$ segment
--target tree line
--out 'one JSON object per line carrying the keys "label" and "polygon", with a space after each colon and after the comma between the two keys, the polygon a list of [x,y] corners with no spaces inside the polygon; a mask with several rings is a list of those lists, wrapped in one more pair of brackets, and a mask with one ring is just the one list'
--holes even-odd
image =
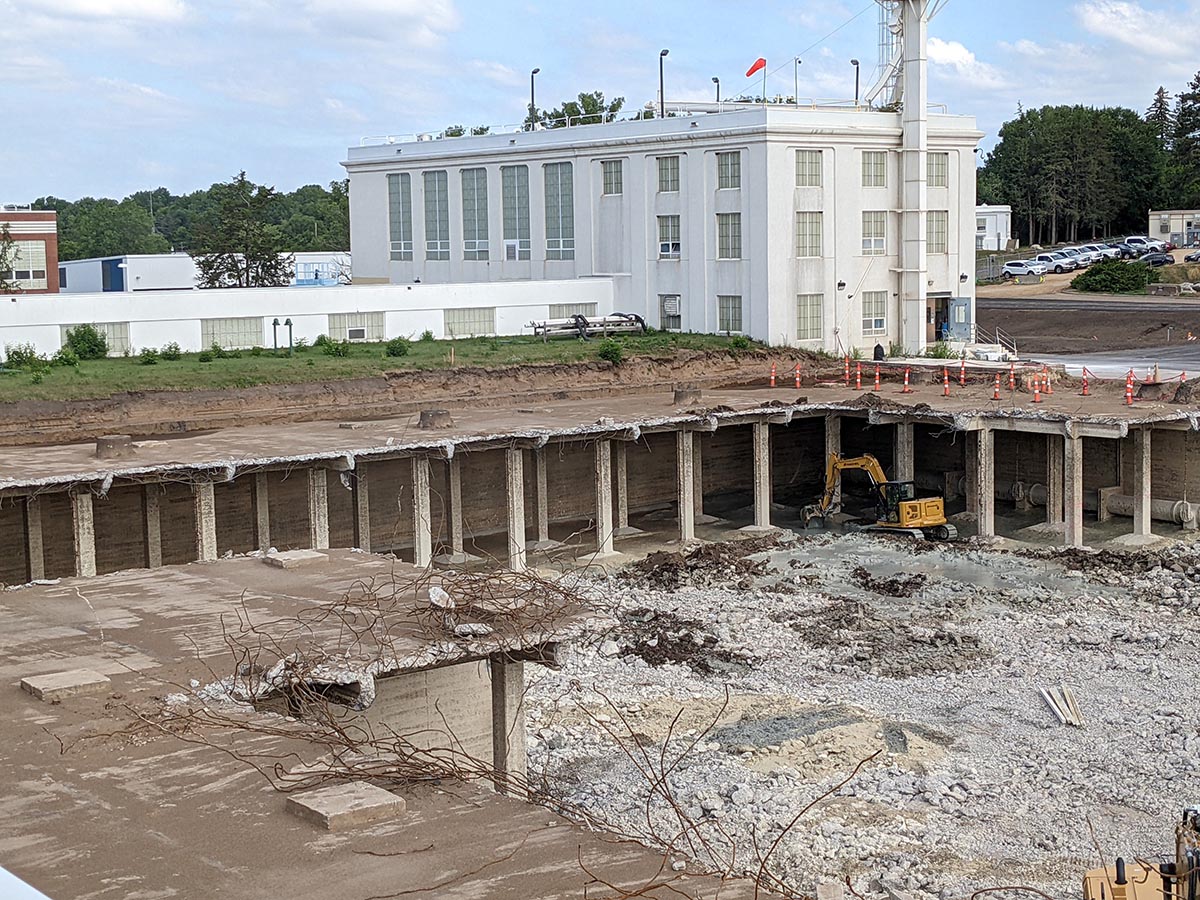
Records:
{"label": "tree line", "polygon": [[1161,86],[1144,115],[1125,108],[1095,108],[1080,106],[1046,106],[1029,111],[1018,107],[1018,116],[1001,126],[998,143],[978,172],[977,201],[1012,205],[1015,230],[1023,244],[1047,244],[1145,231],[1148,210],[1200,207],[1200,73],[1174,98]]}

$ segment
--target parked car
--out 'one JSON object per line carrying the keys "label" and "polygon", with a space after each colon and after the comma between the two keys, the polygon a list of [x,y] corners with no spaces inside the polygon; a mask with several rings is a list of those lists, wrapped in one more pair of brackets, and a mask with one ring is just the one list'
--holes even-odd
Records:
{"label": "parked car", "polygon": [[1002,277],[1007,280],[1014,277],[1034,275],[1039,277],[1045,275],[1048,270],[1045,264],[1035,260],[1019,260],[1006,263],[1002,268]]}
{"label": "parked car", "polygon": [[1158,267],[1174,263],[1174,257],[1167,253],[1154,251],[1146,254],[1138,260],[1152,267]]}
{"label": "parked car", "polygon": [[1161,242],[1143,235],[1135,235],[1126,237],[1125,242],[1136,249],[1142,252],[1158,251],[1161,252],[1165,249],[1165,244]]}
{"label": "parked car", "polygon": [[1059,251],[1049,251],[1037,255],[1034,259],[1047,266],[1048,270],[1058,274],[1073,271],[1079,267],[1079,262]]}
{"label": "parked car", "polygon": [[1195,263],[1200,263],[1200,251],[1195,251],[1184,256],[1184,262]]}
{"label": "parked car", "polygon": [[1136,258],[1139,254],[1138,250],[1128,244],[1121,241],[1108,243],[1109,248],[1116,250],[1120,259],[1131,259]]}
{"label": "parked car", "polygon": [[1095,262],[1093,254],[1084,251],[1076,247],[1064,247],[1060,252],[1075,260],[1080,268],[1085,268]]}
{"label": "parked car", "polygon": [[1083,245],[1083,249],[1099,254],[1102,259],[1113,259],[1120,257],[1120,250],[1107,244],[1099,243],[1094,244]]}
{"label": "parked car", "polygon": [[1163,248],[1164,252],[1170,252],[1179,248],[1174,243],[1170,241],[1166,241]]}

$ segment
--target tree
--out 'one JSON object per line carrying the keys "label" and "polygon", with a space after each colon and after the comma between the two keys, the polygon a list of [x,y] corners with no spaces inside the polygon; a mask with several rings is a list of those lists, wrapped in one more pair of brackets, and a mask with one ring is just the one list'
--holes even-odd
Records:
{"label": "tree", "polygon": [[273,208],[279,203],[279,194],[271,187],[253,184],[243,170],[229,182],[212,186],[216,197],[216,208],[203,220],[197,234],[196,248],[192,253],[199,271],[199,283],[202,288],[231,287],[268,287],[289,285],[294,269],[294,257],[283,251],[284,243],[280,226],[271,223]]}
{"label": "tree", "polygon": [[1174,116],[1174,126],[1173,149],[1177,163],[1194,168],[1200,165],[1200,71],[1189,82],[1188,89],[1179,94]]}
{"label": "tree", "polygon": [[1152,126],[1161,149],[1170,150],[1175,128],[1174,117],[1171,107],[1170,96],[1164,87],[1160,86],[1155,93],[1153,100],[1145,115],[1145,121]]}
{"label": "tree", "polygon": [[12,237],[9,225],[5,223],[0,230],[0,293],[13,293],[19,290],[15,280],[15,272],[18,254],[16,243]]}
{"label": "tree", "polygon": [[607,103],[603,92],[596,91],[591,93],[580,93],[577,100],[567,100],[557,109],[550,111],[543,111],[540,115],[540,124],[548,128],[557,128],[571,126],[604,123],[614,121],[624,103],[624,97],[618,97]]}

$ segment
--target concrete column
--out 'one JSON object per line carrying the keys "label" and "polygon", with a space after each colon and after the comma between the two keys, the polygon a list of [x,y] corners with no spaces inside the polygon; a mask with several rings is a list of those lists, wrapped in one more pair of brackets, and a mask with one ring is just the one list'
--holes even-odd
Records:
{"label": "concrete column", "polygon": [[694,444],[691,432],[681,430],[676,432],[678,517],[679,521],[679,540],[684,541],[695,539],[695,482],[693,453]]}
{"label": "concrete column", "polygon": [[429,460],[425,457],[413,457],[411,461],[413,488],[413,498],[414,565],[419,568],[426,568],[432,563],[432,525],[430,501]]}
{"label": "concrete column", "polygon": [[507,503],[508,567],[514,571],[523,571],[526,567],[525,524],[523,456],[523,450],[510,448],[505,451],[505,466]]}
{"label": "concrete column", "polygon": [[494,658],[490,659],[492,702],[493,765],[496,773],[496,791],[506,792],[505,777],[525,778],[527,772],[527,762],[525,740],[525,713],[523,705],[524,689],[523,663]]}
{"label": "concrete column", "polygon": [[271,547],[270,534],[270,522],[268,476],[266,472],[259,472],[254,475],[253,494],[255,513],[255,535],[257,547],[260,551],[266,552]]}
{"label": "concrete column", "polygon": [[196,549],[198,561],[215,561],[217,557],[216,523],[214,485],[210,481],[193,485]]}
{"label": "concrete column", "polygon": [[629,502],[627,468],[627,451],[628,445],[626,441],[617,441],[615,445],[616,493],[616,525],[615,536],[619,538],[641,534],[643,530],[629,526]]}
{"label": "concrete column", "polygon": [[329,530],[327,492],[327,474],[324,468],[313,467],[307,470],[308,484],[308,503],[310,542],[311,549],[329,549]]}
{"label": "concrete column", "polygon": [[1134,523],[1133,535],[1141,537],[1148,537],[1152,534],[1151,527],[1151,507],[1152,495],[1151,472],[1151,433],[1149,429],[1138,429],[1133,434],[1134,441],[1133,478],[1132,492],[1134,499],[1133,517]]}
{"label": "concrete column", "polygon": [[[824,486],[824,470],[829,458],[834,455],[841,455],[841,419],[839,415],[830,413],[825,415],[825,456],[822,467],[822,490]],[[841,481],[839,479],[832,496],[832,509],[840,509],[842,497]]]}
{"label": "concrete column", "polygon": [[450,501],[450,533],[451,549],[453,554],[464,554],[464,535],[462,505],[461,476],[461,465],[459,457],[455,456],[448,461],[448,474]]}
{"label": "concrete column", "polygon": [[1065,545],[1071,547],[1082,547],[1084,543],[1083,522],[1083,438],[1068,436],[1064,440],[1064,477],[1063,482],[1065,526]]}
{"label": "concrete column", "polygon": [[596,441],[594,466],[596,493],[596,510],[597,552],[601,555],[614,553],[614,536],[613,521],[611,443],[607,440]]}
{"label": "concrete column", "polygon": [[355,543],[358,548],[368,552],[372,552],[372,541],[370,511],[369,479],[366,464],[360,461],[356,465],[354,473],[353,492],[355,511]]}
{"label": "concrete column", "polygon": [[91,577],[96,575],[96,555],[93,510],[93,499],[90,493],[71,494],[74,545],[75,575],[83,577]]}
{"label": "concrete column", "polygon": [[894,442],[895,480],[901,482],[912,481],[914,477],[914,426],[912,422],[907,421],[895,424]]}
{"label": "concrete column", "polygon": [[765,422],[755,422],[752,428],[754,527],[759,528],[771,528],[772,478],[770,434],[770,425]]}
{"label": "concrete column", "polygon": [[965,500],[965,512],[973,517],[977,516],[980,501],[979,494],[979,480],[978,445],[977,440],[968,433],[965,444],[965,484],[964,488]]}
{"label": "concrete column", "polygon": [[28,576],[30,581],[41,580],[45,578],[44,556],[44,546],[40,498],[32,496],[25,499],[24,509]]}
{"label": "concrete column", "polygon": [[703,523],[705,515],[703,509],[703,471],[702,436],[701,432],[692,432],[693,450],[692,469],[694,482],[693,493],[693,503],[695,519],[698,523]]}
{"label": "concrete column", "polygon": [[1059,435],[1047,435],[1046,443],[1047,463],[1046,475],[1047,495],[1046,522],[1051,525],[1061,525],[1064,521],[1063,498],[1063,438]]}
{"label": "concrete column", "polygon": [[970,442],[975,444],[974,460],[975,504],[974,510],[977,518],[977,535],[984,539],[995,537],[994,510],[995,501],[994,484],[994,433],[985,427],[973,433],[973,437]]}
{"label": "concrete column", "polygon": [[536,523],[537,538],[527,546],[527,550],[544,552],[561,546],[560,542],[551,539],[549,535],[548,478],[546,453],[544,447],[533,450],[533,456],[535,467]]}
{"label": "concrete column", "polygon": [[143,488],[143,504],[147,568],[157,568],[162,566],[161,516],[160,509],[162,489],[158,484],[145,484]]}

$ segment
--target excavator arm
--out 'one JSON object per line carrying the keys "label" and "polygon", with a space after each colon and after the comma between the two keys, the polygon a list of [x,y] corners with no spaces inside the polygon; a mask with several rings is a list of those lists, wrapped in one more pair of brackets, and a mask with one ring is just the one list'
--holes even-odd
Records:
{"label": "excavator arm", "polygon": [[857,457],[845,458],[837,454],[831,454],[827,460],[825,486],[821,499],[818,503],[807,507],[801,512],[805,526],[813,519],[822,518],[835,511],[834,502],[843,471],[850,470],[860,470],[865,472],[871,480],[873,486],[877,488],[887,480],[881,465],[875,457],[869,454]]}

